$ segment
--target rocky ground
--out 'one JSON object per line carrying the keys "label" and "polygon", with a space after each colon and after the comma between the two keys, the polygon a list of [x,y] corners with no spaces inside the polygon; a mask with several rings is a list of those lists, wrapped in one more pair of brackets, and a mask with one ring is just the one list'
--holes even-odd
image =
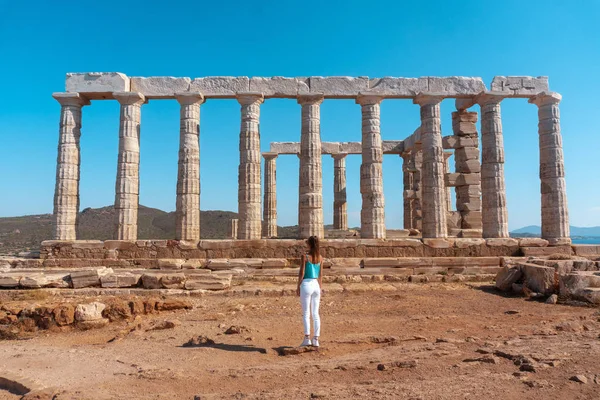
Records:
{"label": "rocky ground", "polygon": [[[454,399],[538,399],[542,398],[589,399],[600,397],[600,368],[597,361],[600,354],[600,313],[594,308],[571,305],[552,305],[516,297],[506,297],[481,284],[436,284],[402,284],[396,292],[332,293],[323,296],[321,313],[323,322],[321,350],[295,354],[294,348],[302,339],[300,309],[297,297],[235,297],[213,296],[190,299],[195,308],[137,316],[135,320],[114,322],[100,329],[59,331],[39,331],[25,340],[0,340],[0,378],[6,374],[34,380],[41,386],[58,388],[56,399],[208,399],[234,398],[255,399],[359,398]],[[0,399],[19,399],[17,395],[0,390]],[[225,334],[234,325],[238,333]],[[88,301],[103,301],[101,297]]]}

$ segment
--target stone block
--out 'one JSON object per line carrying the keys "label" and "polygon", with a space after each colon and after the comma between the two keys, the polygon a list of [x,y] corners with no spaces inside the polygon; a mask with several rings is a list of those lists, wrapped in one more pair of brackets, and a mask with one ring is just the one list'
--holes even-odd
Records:
{"label": "stone block", "polygon": [[575,255],[580,256],[590,256],[595,257],[600,256],[600,245],[573,245],[572,247],[575,254]]}
{"label": "stone block", "polygon": [[453,242],[449,241],[450,240],[435,238],[426,238],[422,240],[424,245],[433,248],[449,248],[453,246]]}
{"label": "stone block", "polygon": [[511,267],[504,266],[497,274],[495,280],[495,286],[499,289],[503,291],[509,291],[512,289],[512,285],[518,281],[523,275],[520,267]]}
{"label": "stone block", "polygon": [[270,152],[280,154],[300,154],[300,143],[296,142],[271,142],[270,147]]}
{"label": "stone block", "polygon": [[477,137],[457,136],[444,136],[442,139],[442,145],[444,149],[455,149],[467,147],[478,147],[478,141]]}
{"label": "stone block", "polygon": [[0,276],[0,288],[9,289],[16,288],[19,286],[19,282],[21,278],[20,276],[16,276],[11,275],[7,276]]}
{"label": "stone block", "polygon": [[200,92],[206,98],[214,97],[215,98],[234,98],[238,92],[239,93],[249,92],[250,83],[248,77],[237,77],[218,76],[214,77],[197,78],[192,80],[189,91],[194,92]]}
{"label": "stone block", "polygon": [[487,89],[481,78],[473,77],[460,77],[455,76],[451,77],[428,77],[428,92],[438,94],[438,93],[446,95],[450,97],[462,97],[473,96],[487,90]]}
{"label": "stone block", "polygon": [[251,92],[262,93],[265,98],[295,98],[299,94],[304,94],[309,93],[308,78],[264,77],[252,77],[249,81],[249,91]]}
{"label": "stone block", "polygon": [[158,265],[159,269],[181,269],[186,260],[183,259],[159,259],[158,261]]}
{"label": "stone block", "polygon": [[106,308],[105,304],[98,302],[94,302],[87,304],[78,304],[75,309],[75,313],[74,315],[75,321],[87,321],[98,320],[102,319],[102,311]]}
{"label": "stone block", "polygon": [[160,281],[163,288],[168,289],[183,289],[186,281],[186,276],[182,273],[176,273],[172,274],[165,274],[160,277]]}
{"label": "stone block", "polygon": [[99,99],[112,98],[112,92],[125,92],[130,91],[130,79],[124,74],[115,72],[111,73],[99,73],[94,72],[90,73],[67,73],[66,78],[66,92],[76,92],[80,93],[89,99]]}
{"label": "stone block", "polygon": [[138,286],[141,278],[141,274],[136,274],[128,272],[118,272],[113,274],[107,275],[100,278],[102,288],[114,288],[133,287]]}
{"label": "stone block", "polygon": [[387,140],[382,142],[382,149],[384,154],[402,154],[404,150],[404,148],[403,141],[393,141]]}
{"label": "stone block", "polygon": [[454,245],[456,248],[463,249],[476,246],[481,246],[486,244],[485,239],[479,238],[458,238],[454,240]]}
{"label": "stone block", "polygon": [[162,285],[160,281],[161,279],[161,275],[155,274],[143,274],[141,277],[143,287],[146,289],[161,289]]}
{"label": "stone block", "polygon": [[227,275],[221,274],[223,275],[211,275],[190,277],[185,283],[185,289],[190,290],[196,290],[200,289],[207,290],[222,290],[227,289],[231,287],[232,275],[227,274]]}
{"label": "stone block", "polygon": [[572,251],[570,246],[550,246],[546,247],[521,247],[521,250],[524,256],[528,257],[533,256],[548,256],[554,254],[560,254],[571,255]]}
{"label": "stone block", "polygon": [[548,245],[548,241],[540,238],[519,238],[519,246],[522,247],[547,247]]}
{"label": "stone block", "polygon": [[515,247],[519,245],[519,243],[517,239],[509,238],[487,238],[486,241],[487,246],[494,247],[504,246],[507,247]]}
{"label": "stone block", "polygon": [[386,97],[405,98],[410,98],[419,93],[428,91],[428,78],[413,78],[391,77],[385,77],[381,78],[369,79],[369,92],[380,94]]}
{"label": "stone block", "polygon": [[169,77],[131,77],[130,79],[132,92],[139,92],[149,99],[170,98],[174,98],[175,93],[188,91],[191,83],[191,79],[187,77],[183,78]]}
{"label": "stone block", "polygon": [[445,175],[445,182],[446,186],[451,187],[467,186],[480,184],[481,180],[481,175],[478,173],[449,173]]}
{"label": "stone block", "polygon": [[528,263],[523,263],[518,265],[523,273],[526,287],[534,291],[535,292],[547,295],[553,294],[557,288],[555,285],[555,269],[550,267],[546,267]]}
{"label": "stone block", "polygon": [[356,97],[361,92],[366,92],[369,88],[369,79],[366,77],[349,77],[336,76],[332,77],[309,77],[309,83],[310,93],[318,94],[322,94],[326,97],[333,98],[349,98]]}
{"label": "stone block", "polygon": [[40,273],[34,274],[29,274],[22,277],[19,281],[19,285],[20,287],[29,289],[34,288],[41,288],[46,286],[48,282],[47,281],[46,276]]}
{"label": "stone block", "polygon": [[101,286],[100,278],[103,276],[108,275],[113,273],[112,268],[104,268],[96,269],[86,270],[71,272],[70,277],[72,284],[73,288],[77,289],[79,288],[92,287]]}
{"label": "stone block", "polygon": [[482,230],[480,229],[461,229],[459,235],[460,238],[482,238]]}
{"label": "stone block", "polygon": [[495,76],[492,81],[491,86],[491,91],[496,92],[503,92],[513,97],[530,97],[536,94],[549,91],[548,81],[548,77],[512,76]]}

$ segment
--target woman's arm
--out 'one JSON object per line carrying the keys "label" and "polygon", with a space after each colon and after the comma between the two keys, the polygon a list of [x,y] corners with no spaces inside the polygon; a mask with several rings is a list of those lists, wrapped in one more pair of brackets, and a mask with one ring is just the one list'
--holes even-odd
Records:
{"label": "woman's arm", "polygon": [[304,275],[305,261],[305,255],[303,254],[301,258],[301,264],[299,270],[297,286],[297,295],[300,295],[300,287],[303,275]]}
{"label": "woman's arm", "polygon": [[319,274],[318,279],[319,287],[322,287],[322,282],[323,270],[324,266],[323,265],[323,261],[324,261],[322,256],[320,256],[320,263]]}

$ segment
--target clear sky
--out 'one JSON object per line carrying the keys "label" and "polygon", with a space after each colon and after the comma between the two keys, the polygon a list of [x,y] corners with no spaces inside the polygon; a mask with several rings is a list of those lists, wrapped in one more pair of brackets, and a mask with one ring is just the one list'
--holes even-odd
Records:
{"label": "clear sky", "polygon": [[[260,1],[128,1],[16,1],[0,0],[0,73],[2,85],[0,107],[0,217],[52,212],[60,106],[50,95],[64,90],[65,72],[117,71],[132,76],[320,76],[339,75],[376,77],[389,76],[481,76],[488,87],[494,75],[548,75],[551,89],[562,94],[561,117],[571,224],[579,226],[600,225],[600,178],[597,173],[600,144],[600,30],[600,1],[527,0],[493,1],[313,1],[264,0]],[[506,100],[502,105],[506,162],[505,166],[510,229],[541,222],[538,166],[537,107],[522,100]],[[201,208],[237,211],[237,178],[240,113],[236,100],[208,100],[201,109]],[[179,106],[175,100],[155,100],[142,107],[140,204],[169,211],[174,210],[179,128]],[[117,101],[96,101],[84,108],[81,147],[81,208],[106,206],[114,202],[119,117]],[[300,141],[300,106],[293,100],[266,100],[261,109],[261,149],[266,152],[271,141]],[[350,100],[324,100],[321,111],[322,141],[359,141],[361,137],[360,107]],[[297,223],[298,158],[282,155],[277,164],[279,225]],[[383,140],[403,140],[419,125],[419,109],[408,100],[385,100],[381,108]],[[384,156],[384,179],[387,227],[402,228],[402,162],[398,156]],[[350,156],[347,163],[349,225],[356,226],[360,223],[359,156]],[[332,223],[333,187],[333,160],[327,156],[323,160],[324,210],[326,223]],[[450,135],[454,100],[442,102],[442,134]]]}

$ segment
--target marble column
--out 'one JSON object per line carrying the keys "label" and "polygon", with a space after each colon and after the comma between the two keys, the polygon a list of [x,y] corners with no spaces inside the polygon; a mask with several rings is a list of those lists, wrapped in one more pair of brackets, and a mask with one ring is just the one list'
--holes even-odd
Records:
{"label": "marble column", "polygon": [[549,243],[555,245],[571,243],[564,166],[564,162],[560,124],[559,103],[562,97],[557,93],[547,93],[543,92],[528,101],[537,105],[539,122],[538,127],[540,155],[541,207],[542,238],[547,239]]}
{"label": "marble column", "polygon": [[238,173],[238,210],[239,216],[238,239],[261,239],[261,164],[260,141],[260,128],[259,124],[260,112],[260,106],[264,100],[263,94],[257,93],[237,94],[238,101],[241,105],[241,123],[239,148],[240,152],[240,163]]}
{"label": "marble column", "polygon": [[176,239],[181,240],[196,241],[200,240],[200,155],[199,140],[200,106],[204,101],[204,97],[199,93],[184,92],[176,94],[176,98],[180,105],[180,139],[176,196]]}
{"label": "marble column", "polygon": [[422,209],[423,186],[422,185],[422,175],[423,153],[421,149],[417,149],[411,153],[412,165],[414,165],[414,169],[412,175],[412,190],[414,194],[414,197],[411,203],[411,211],[413,219],[412,228],[422,231],[423,214]]}
{"label": "marble column", "polygon": [[[452,201],[451,188],[450,186],[446,186],[446,195],[445,193],[446,207],[447,211],[451,211],[452,209]],[[449,158],[454,154],[451,152],[444,152],[444,176],[450,172]]]}
{"label": "marble column", "polygon": [[59,129],[59,136],[56,179],[54,200],[53,223],[53,239],[58,240],[76,240],[76,232],[80,199],[79,192],[80,168],[80,144],[82,107],[91,103],[78,93],[54,93],[53,97],[61,104],[61,111]]}
{"label": "marble column", "polygon": [[341,230],[348,230],[347,202],[346,183],[346,153],[332,155],[334,162],[334,199],[333,222],[334,229]]}
{"label": "marble column", "polygon": [[112,95],[121,104],[120,111],[119,147],[115,202],[116,219],[115,223],[116,227],[115,240],[137,240],[137,228],[139,197],[139,173],[140,151],[140,129],[141,105],[146,101],[143,94],[135,92],[117,92]]}
{"label": "marble column", "polygon": [[231,239],[235,239],[234,240],[238,238],[238,224],[239,220],[237,219],[231,219],[230,224],[230,229],[229,234]]}
{"label": "marble column", "polygon": [[301,238],[307,238],[314,235],[322,239],[324,238],[322,189],[322,163],[320,125],[320,105],[323,100],[323,95],[299,95],[298,102],[301,106],[301,122],[300,161],[299,206],[299,229]]}
{"label": "marble column", "polygon": [[265,161],[264,182],[265,182],[264,195],[263,225],[262,236],[266,238],[277,238],[277,208],[276,185],[276,161],[278,154],[276,153],[263,153],[263,157]]}
{"label": "marble column", "polygon": [[504,172],[504,151],[500,103],[504,97],[500,94],[484,93],[475,98],[481,109],[481,139],[482,159],[481,163],[482,219],[482,234],[484,238],[509,238]]}
{"label": "marble column", "polygon": [[421,127],[421,138],[423,159],[422,164],[422,205],[423,209],[422,226],[422,238],[447,238],[447,222],[446,195],[444,169],[445,164],[442,143],[440,113],[440,104],[443,98],[438,96],[420,94],[414,99],[414,103],[420,105]]}
{"label": "marble column", "polygon": [[413,221],[413,215],[412,202],[415,196],[413,190],[412,192],[414,165],[411,153],[402,153],[401,157],[403,161],[402,172],[403,170],[403,225],[404,229],[410,229],[414,227],[412,225]]}
{"label": "marble column", "polygon": [[362,117],[362,160],[360,178],[360,189],[362,196],[361,223],[361,238],[386,238],[385,215],[385,205],[383,189],[382,169],[383,153],[380,129],[380,104],[384,97],[372,95],[359,95],[355,102],[361,105]]}

